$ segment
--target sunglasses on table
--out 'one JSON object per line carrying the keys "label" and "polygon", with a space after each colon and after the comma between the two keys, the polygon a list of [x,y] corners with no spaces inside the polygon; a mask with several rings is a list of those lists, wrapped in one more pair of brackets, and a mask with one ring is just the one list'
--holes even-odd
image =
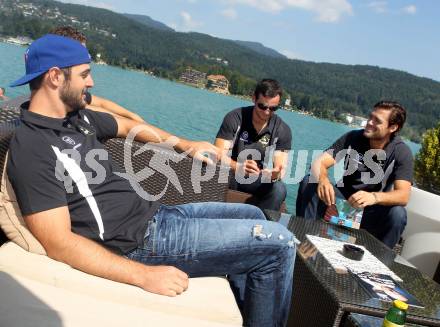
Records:
{"label": "sunglasses on table", "polygon": [[257,107],[262,110],[266,110],[268,109],[273,112],[274,111],[278,110],[279,108],[278,104],[277,106],[269,106],[265,105],[262,103],[257,103]]}

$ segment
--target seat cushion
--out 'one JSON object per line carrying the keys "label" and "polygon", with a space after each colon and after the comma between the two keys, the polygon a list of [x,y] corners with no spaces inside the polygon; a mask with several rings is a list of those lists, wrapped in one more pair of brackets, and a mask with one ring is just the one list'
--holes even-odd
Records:
{"label": "seat cushion", "polygon": [[[24,221],[13,189],[6,172],[6,164],[4,165],[1,181],[0,190],[0,226],[7,237],[9,239],[27,251],[38,254],[46,254],[46,252],[41,244],[31,233],[28,229]],[[5,164],[7,162],[7,155],[5,161]]]}
{"label": "seat cushion", "polygon": [[139,307],[102,300],[34,281],[23,277],[0,272],[0,298],[1,302],[0,311],[0,325],[11,327],[30,327],[41,326],[50,327],[109,326],[119,327],[124,326],[136,327],[147,326],[185,326],[212,327],[239,326],[239,323],[218,322],[201,318],[161,312],[145,307]]}
{"label": "seat cushion", "polygon": [[[55,311],[66,311],[65,315],[81,314],[81,305],[87,308],[86,313],[93,313],[93,306],[96,306],[98,320],[100,311],[104,315],[115,315],[115,323],[126,307],[135,311],[139,310],[145,312],[148,318],[148,312],[153,312],[156,317],[170,317],[170,324],[164,322],[160,325],[176,325],[172,322],[175,317],[181,317],[183,322],[192,320],[194,326],[216,325],[241,326],[242,320],[232,292],[226,279],[220,277],[192,278],[187,291],[181,295],[173,298],[152,294],[134,286],[115,282],[84,273],[43,255],[34,254],[26,251],[14,243],[9,242],[0,247],[0,270],[8,275],[3,278],[13,278],[16,283],[21,283],[24,288],[42,301],[47,306]],[[2,286],[1,298],[2,308],[9,298],[8,292],[4,292]],[[70,301],[77,301],[78,308],[72,305],[72,313],[69,309]],[[49,295],[56,292],[55,300]],[[17,315],[22,314],[17,307]],[[109,303],[108,308],[103,303]],[[0,317],[4,317],[1,312]],[[51,324],[41,324],[47,326]]]}

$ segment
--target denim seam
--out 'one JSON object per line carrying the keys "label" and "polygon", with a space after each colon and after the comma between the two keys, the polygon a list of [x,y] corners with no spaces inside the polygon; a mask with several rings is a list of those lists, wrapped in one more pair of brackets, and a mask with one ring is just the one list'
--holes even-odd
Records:
{"label": "denim seam", "polygon": [[[218,252],[218,250],[207,250],[203,251],[200,251],[192,253],[177,254],[163,255],[148,255],[148,257],[157,258],[176,257],[186,256],[189,255],[211,253]],[[278,247],[278,245],[268,245],[264,246],[255,246],[251,248],[253,249],[267,249],[267,247]],[[223,252],[223,250],[230,251],[228,250],[242,249],[242,247],[233,247],[235,248],[230,248],[222,249]],[[286,246],[288,246],[287,244],[286,242]]]}

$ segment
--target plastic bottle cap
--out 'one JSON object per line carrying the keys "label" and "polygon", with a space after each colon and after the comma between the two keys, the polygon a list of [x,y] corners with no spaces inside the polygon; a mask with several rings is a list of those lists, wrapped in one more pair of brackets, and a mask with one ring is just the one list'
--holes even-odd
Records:
{"label": "plastic bottle cap", "polygon": [[394,306],[399,309],[403,310],[407,310],[408,308],[408,304],[402,301],[398,300],[394,300],[393,303]]}

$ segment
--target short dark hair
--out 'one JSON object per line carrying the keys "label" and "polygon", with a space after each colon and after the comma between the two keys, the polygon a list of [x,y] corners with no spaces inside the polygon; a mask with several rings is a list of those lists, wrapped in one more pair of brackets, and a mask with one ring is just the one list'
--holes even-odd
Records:
{"label": "short dark hair", "polygon": [[81,43],[86,43],[87,41],[87,37],[81,32],[74,28],[70,26],[61,26],[56,28],[55,28],[50,31],[50,34],[53,34],[61,36],[68,37],[77,41]]}
{"label": "short dark hair", "polygon": [[[41,88],[42,83],[45,75],[46,73],[43,74],[35,78],[29,82],[30,91],[32,92],[36,91]],[[71,67],[66,67],[68,68],[61,68],[61,72],[62,71],[66,81],[69,81],[71,77]]]}
{"label": "short dark hair", "polygon": [[406,111],[404,107],[400,104],[398,102],[392,101],[380,101],[374,105],[374,110],[378,109],[389,110],[391,111],[388,124],[389,126],[393,125],[397,125],[398,129],[393,133],[393,135],[399,132],[403,127],[405,123],[406,119]]}
{"label": "short dark hair", "polygon": [[4,87],[0,87],[0,88],[3,92],[4,94],[5,92],[6,91]]}
{"label": "short dark hair", "polygon": [[282,96],[283,91],[279,82],[273,79],[262,79],[262,80],[258,82],[255,88],[254,95],[256,99],[261,95],[265,97],[269,97],[272,98],[278,96],[276,95]]}
{"label": "short dark hair", "polygon": [[37,90],[41,88],[41,85],[45,75],[45,73],[33,79],[29,82],[29,87],[31,92],[37,91]]}

